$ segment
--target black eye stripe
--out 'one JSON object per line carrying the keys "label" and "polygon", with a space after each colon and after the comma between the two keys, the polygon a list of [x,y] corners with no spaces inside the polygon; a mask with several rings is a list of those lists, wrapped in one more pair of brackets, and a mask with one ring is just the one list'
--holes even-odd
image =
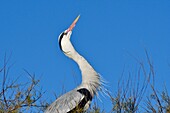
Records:
{"label": "black eye stripe", "polygon": [[63,36],[68,34],[64,32],[60,35],[59,39],[59,43],[60,51],[61,49],[63,52],[62,48],[61,44],[62,38],[65,37]]}
{"label": "black eye stripe", "polygon": [[62,50],[61,43],[61,41],[64,35],[64,33],[62,33],[59,38],[59,44],[60,50]]}

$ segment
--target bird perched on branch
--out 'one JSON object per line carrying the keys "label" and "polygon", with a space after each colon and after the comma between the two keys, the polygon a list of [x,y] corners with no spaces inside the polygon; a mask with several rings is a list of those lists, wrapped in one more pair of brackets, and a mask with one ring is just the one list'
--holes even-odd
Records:
{"label": "bird perched on branch", "polygon": [[59,37],[59,45],[62,52],[68,57],[75,61],[78,65],[80,69],[82,77],[82,81],[80,85],[74,89],[63,95],[58,98],[46,109],[45,113],[79,113],[85,111],[89,108],[91,102],[94,96],[97,95],[98,91],[102,90],[103,85],[103,81],[101,77],[88,62],[85,58],[78,53],[73,46],[70,40],[73,28],[74,28],[80,16],[78,16],[73,22],[70,27],[61,33]]}

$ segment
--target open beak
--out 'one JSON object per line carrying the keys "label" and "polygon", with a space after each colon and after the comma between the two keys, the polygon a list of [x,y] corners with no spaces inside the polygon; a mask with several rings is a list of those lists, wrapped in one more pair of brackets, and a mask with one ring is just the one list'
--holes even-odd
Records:
{"label": "open beak", "polygon": [[69,31],[73,31],[72,30],[75,26],[77,22],[80,17],[80,15],[78,15],[78,16],[73,22],[67,30],[66,32],[68,33]]}

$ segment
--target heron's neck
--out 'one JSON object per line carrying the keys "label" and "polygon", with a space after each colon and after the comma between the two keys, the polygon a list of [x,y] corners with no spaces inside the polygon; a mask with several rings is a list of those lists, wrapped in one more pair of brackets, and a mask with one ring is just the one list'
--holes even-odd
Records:
{"label": "heron's neck", "polygon": [[84,60],[86,59],[78,53],[79,52],[74,51],[74,56],[73,54],[72,58],[78,65],[81,71],[82,77],[82,84],[79,86],[82,86],[88,89],[89,89],[93,96],[96,92],[97,92],[97,89],[98,91],[101,84],[100,77],[98,74],[93,68],[87,61],[88,60]]}

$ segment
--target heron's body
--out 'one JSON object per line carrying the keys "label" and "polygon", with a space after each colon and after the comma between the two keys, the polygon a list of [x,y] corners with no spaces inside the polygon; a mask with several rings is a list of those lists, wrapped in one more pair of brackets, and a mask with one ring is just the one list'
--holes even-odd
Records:
{"label": "heron's body", "polygon": [[49,106],[45,112],[46,113],[64,113],[79,112],[81,112],[77,110],[81,110],[84,111],[88,109],[91,101],[92,101],[92,99],[101,88],[102,83],[99,75],[93,68],[75,49],[72,44],[70,40],[70,38],[72,31],[71,31],[75,25],[78,19],[76,20],[75,20],[68,30],[64,31],[60,36],[59,42],[60,46],[60,48],[66,56],[70,58],[75,61],[78,65],[81,71],[82,77],[82,82],[78,87],[67,93],[61,96]]}
{"label": "heron's body", "polygon": [[88,90],[84,89],[78,89],[77,91],[77,88],[65,94],[60,97],[50,105],[45,113],[72,113],[70,112],[74,113],[73,112],[75,113],[77,110],[77,112],[79,111],[80,112],[88,109],[89,106],[92,99],[93,98],[89,95],[88,94],[86,91]]}

